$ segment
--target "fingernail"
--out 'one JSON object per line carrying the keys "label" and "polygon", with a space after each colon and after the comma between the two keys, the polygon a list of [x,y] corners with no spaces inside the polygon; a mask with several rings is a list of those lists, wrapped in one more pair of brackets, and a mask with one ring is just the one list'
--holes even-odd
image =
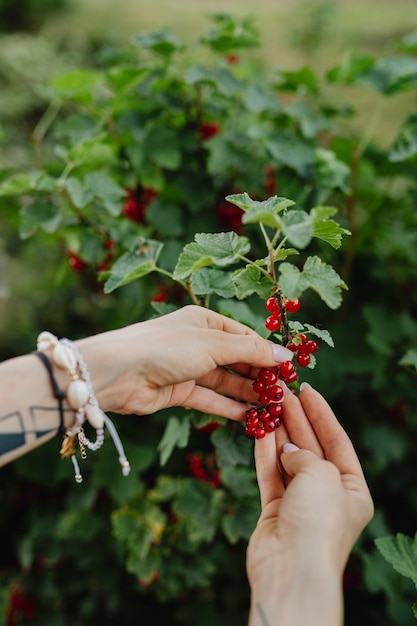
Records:
{"label": "fingernail", "polygon": [[273,355],[273,357],[276,362],[282,362],[286,361],[291,360],[293,359],[294,353],[290,350],[279,344],[272,343]]}
{"label": "fingernail", "polygon": [[294,452],[300,450],[300,448],[294,444],[289,442],[283,444],[283,452],[285,453],[289,453]]}
{"label": "fingernail", "polygon": [[310,384],[306,382],[302,382],[300,386],[300,391],[301,391],[306,388],[311,388],[311,385]]}

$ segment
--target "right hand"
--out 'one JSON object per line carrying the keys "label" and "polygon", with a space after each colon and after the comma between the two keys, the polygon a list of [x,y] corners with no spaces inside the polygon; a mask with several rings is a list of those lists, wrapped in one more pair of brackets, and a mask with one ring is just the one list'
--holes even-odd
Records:
{"label": "right hand", "polygon": [[[257,587],[260,581],[265,579],[265,572],[278,572],[285,577],[282,567],[294,572],[300,563],[311,557],[312,562],[306,566],[314,568],[314,558],[330,563],[334,572],[341,576],[352,548],[360,533],[373,516],[373,502],[352,443],[328,404],[321,395],[309,386],[305,386],[297,397],[291,393],[286,394],[284,402],[284,424],[275,433],[255,441],[255,458],[262,510],[257,526],[249,542],[247,557],[247,569],[251,587]],[[283,445],[290,442],[301,449],[283,453]]]}

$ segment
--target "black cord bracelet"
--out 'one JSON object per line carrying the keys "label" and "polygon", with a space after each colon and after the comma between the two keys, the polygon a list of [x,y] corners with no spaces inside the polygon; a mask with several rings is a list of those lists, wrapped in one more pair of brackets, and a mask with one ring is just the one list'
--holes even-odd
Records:
{"label": "black cord bracelet", "polygon": [[59,428],[57,434],[65,435],[64,410],[63,403],[66,396],[64,391],[60,389],[56,380],[53,373],[53,368],[51,363],[49,359],[43,352],[39,351],[35,351],[31,353],[36,355],[43,363],[48,373],[50,380],[53,392],[54,397],[58,400],[58,405],[60,420]]}

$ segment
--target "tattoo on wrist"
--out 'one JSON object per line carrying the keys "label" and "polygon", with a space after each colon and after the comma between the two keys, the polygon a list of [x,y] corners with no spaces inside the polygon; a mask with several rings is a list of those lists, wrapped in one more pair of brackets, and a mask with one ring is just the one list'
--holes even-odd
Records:
{"label": "tattoo on wrist", "polygon": [[256,603],[255,608],[256,606],[256,610],[261,620],[262,625],[265,626],[270,626],[269,622],[262,607],[259,603]]}
{"label": "tattoo on wrist", "polygon": [[59,422],[59,410],[55,407],[32,406],[28,408],[28,413],[24,414],[19,410],[0,416],[0,457],[21,448],[29,448],[36,447],[37,441],[53,433],[57,433],[57,425]]}

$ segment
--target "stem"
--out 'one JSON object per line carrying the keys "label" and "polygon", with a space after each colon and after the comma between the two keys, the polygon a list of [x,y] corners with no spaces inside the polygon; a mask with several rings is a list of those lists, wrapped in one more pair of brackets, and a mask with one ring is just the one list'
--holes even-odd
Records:
{"label": "stem", "polygon": [[244,256],[240,255],[239,254],[239,258],[246,263],[255,267],[263,274],[267,277],[269,278],[271,276],[269,272],[264,269],[251,260]]}
{"label": "stem", "polygon": [[34,154],[35,163],[38,168],[42,168],[41,143],[50,127],[55,119],[62,105],[61,101],[55,101],[50,104],[32,132],[31,138]]}

